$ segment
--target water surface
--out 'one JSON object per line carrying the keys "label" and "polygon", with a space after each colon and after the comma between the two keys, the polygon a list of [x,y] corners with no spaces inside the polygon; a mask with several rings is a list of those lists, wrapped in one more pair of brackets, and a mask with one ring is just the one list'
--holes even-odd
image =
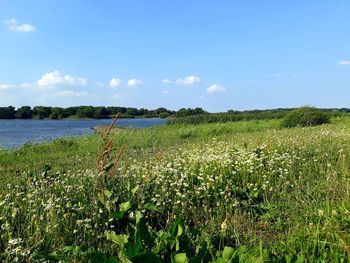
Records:
{"label": "water surface", "polygon": [[[0,120],[0,149],[8,149],[20,146],[27,142],[38,143],[58,138],[79,136],[93,132],[92,127],[102,125],[109,125],[112,120],[110,119],[102,119],[100,120]],[[167,119],[117,119],[116,126],[141,128],[159,125],[164,125]]]}

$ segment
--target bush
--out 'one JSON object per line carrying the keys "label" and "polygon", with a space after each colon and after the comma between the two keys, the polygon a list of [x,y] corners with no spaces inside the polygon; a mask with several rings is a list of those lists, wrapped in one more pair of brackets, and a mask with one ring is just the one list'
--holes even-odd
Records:
{"label": "bush", "polygon": [[305,127],[306,126],[312,126],[319,125],[330,122],[330,118],[328,114],[316,108],[312,107],[305,106],[298,109],[294,110],[287,115],[283,120],[281,124],[282,127],[291,128],[289,127],[301,126]]}
{"label": "bush", "polygon": [[166,118],[170,116],[171,115],[167,112],[163,112],[159,114],[159,117],[162,118]]}

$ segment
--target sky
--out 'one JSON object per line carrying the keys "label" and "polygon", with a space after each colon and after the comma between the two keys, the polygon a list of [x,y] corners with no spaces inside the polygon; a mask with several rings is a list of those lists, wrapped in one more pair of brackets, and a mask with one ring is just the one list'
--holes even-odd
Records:
{"label": "sky", "polygon": [[0,0],[0,107],[12,105],[18,107],[25,105],[34,106],[40,105],[65,107],[82,105],[103,106],[121,106],[154,109],[163,107],[174,110],[199,107],[211,112],[223,112],[231,109],[236,110],[283,108],[309,105],[317,107],[350,107],[350,0],[344,0],[271,0],[267,1],[255,0],[176,0],[171,1],[157,0],[110,0],[49,0]]}

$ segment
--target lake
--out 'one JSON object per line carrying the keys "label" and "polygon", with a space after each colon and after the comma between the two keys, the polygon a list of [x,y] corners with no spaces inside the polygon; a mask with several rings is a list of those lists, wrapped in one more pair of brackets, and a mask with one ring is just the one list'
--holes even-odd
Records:
{"label": "lake", "polygon": [[[93,133],[91,127],[103,125],[109,125],[113,119],[87,120],[15,120],[0,120],[0,149],[8,149],[20,146],[27,142],[38,143],[58,138],[73,137],[80,136],[86,134]],[[117,126],[125,127],[140,128],[149,127],[159,125],[164,125],[167,119],[118,119],[116,123]]]}

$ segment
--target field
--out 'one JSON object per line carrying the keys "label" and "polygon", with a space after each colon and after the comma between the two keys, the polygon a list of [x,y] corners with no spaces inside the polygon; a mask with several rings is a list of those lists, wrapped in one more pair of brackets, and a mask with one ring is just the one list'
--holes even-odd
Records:
{"label": "field", "polygon": [[[194,125],[171,125],[141,129],[113,129],[104,143],[98,134],[74,139],[60,139],[53,142],[36,145],[27,144],[21,148],[0,152],[0,259],[5,262],[21,261],[74,262],[350,262],[350,117],[333,117],[330,124],[315,127],[280,129],[280,119],[243,121]],[[123,144],[124,148],[115,167],[113,165]],[[110,147],[109,139],[113,139],[114,147]],[[98,146],[106,147],[99,152]],[[105,136],[108,128],[103,128]]]}

